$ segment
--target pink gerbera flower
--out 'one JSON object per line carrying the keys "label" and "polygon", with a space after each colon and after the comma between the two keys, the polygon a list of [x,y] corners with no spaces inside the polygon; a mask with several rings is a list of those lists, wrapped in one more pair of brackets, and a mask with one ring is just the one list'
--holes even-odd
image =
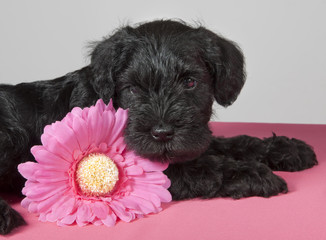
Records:
{"label": "pink gerbera flower", "polygon": [[171,202],[171,196],[167,189],[171,181],[161,172],[167,168],[167,164],[155,163],[137,156],[132,151],[127,150],[123,138],[123,131],[126,125],[127,117],[127,111],[122,109],[115,111],[111,102],[107,106],[100,98],[94,106],[83,109],[75,108],[63,119],[45,127],[44,132],[41,137],[42,145],[33,147],[31,151],[35,158],[36,162],[26,162],[18,166],[19,171],[27,180],[22,194],[26,195],[22,202],[22,206],[26,208],[31,212],[38,214],[41,221],[57,222],[58,225],[69,225],[75,222],[80,226],[90,223],[97,225],[104,224],[108,226],[114,226],[117,219],[128,222],[149,213],[158,213],[161,209],[161,202]]}

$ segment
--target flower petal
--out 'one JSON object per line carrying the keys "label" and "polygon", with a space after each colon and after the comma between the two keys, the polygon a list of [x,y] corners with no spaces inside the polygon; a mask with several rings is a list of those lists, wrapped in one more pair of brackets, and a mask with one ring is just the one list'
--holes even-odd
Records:
{"label": "flower petal", "polygon": [[125,158],[121,155],[116,152],[115,149],[109,148],[108,149],[107,154],[113,161],[114,159],[114,162],[122,167],[126,166],[125,165],[124,160],[125,162]]}
{"label": "flower petal", "polygon": [[41,137],[41,141],[45,149],[49,152],[53,153],[58,156],[67,161],[70,162],[72,161],[72,157],[73,151],[71,151],[67,150],[65,146],[50,135],[43,134]]}
{"label": "flower petal", "polygon": [[126,208],[120,203],[116,201],[112,201],[111,200],[110,205],[111,208],[114,212],[122,221],[129,222],[135,218],[132,213],[128,212]]}
{"label": "flower petal", "polygon": [[54,195],[40,202],[37,207],[38,208],[38,212],[42,212],[46,213],[50,211],[51,211],[53,205],[61,198],[62,198],[62,196],[57,194]]}
{"label": "flower petal", "polygon": [[[37,170],[34,175],[37,180],[41,183],[48,183],[64,181],[68,181],[69,179],[68,173],[63,171],[61,172],[57,171],[57,172],[49,170]],[[68,185],[68,182],[67,183]]]}
{"label": "flower petal", "polygon": [[[48,128],[46,129],[50,131],[44,131],[44,134],[48,134],[55,138],[58,142],[60,142],[67,151],[71,153],[73,150],[78,149],[79,149],[79,145],[74,132],[68,125],[62,122],[61,122],[58,121],[51,125],[51,128]],[[52,131],[49,130],[51,129]]]}
{"label": "flower petal", "polygon": [[59,222],[61,225],[69,225],[73,224],[76,220],[77,215],[77,211],[73,213],[66,216],[62,218]]}
{"label": "flower petal", "polygon": [[[115,109],[113,105],[113,101],[114,100],[110,99],[109,104],[105,105],[104,111],[108,111],[113,112],[115,113]],[[100,101],[101,101],[105,104],[102,99],[97,100]]]}
{"label": "flower petal", "polygon": [[127,122],[128,112],[128,111],[121,108],[119,108],[116,113],[115,116],[115,123],[112,129],[112,133],[108,142],[108,144],[109,146],[113,144],[119,137],[123,136],[123,132]]}
{"label": "flower petal", "polygon": [[[104,103],[103,99],[98,99],[94,107],[93,105],[91,108],[96,108],[100,110],[98,111],[104,112],[106,108],[106,104]],[[111,100],[110,101],[111,103]]]}
{"label": "flower petal", "polygon": [[112,130],[113,127],[115,123],[114,113],[107,111],[108,112],[104,112],[102,116],[102,130],[101,141],[107,143],[108,143],[111,138]]}
{"label": "flower petal", "polygon": [[29,190],[35,186],[36,183],[37,185],[37,182],[29,180],[28,179],[25,183],[25,185],[22,190],[22,192],[26,197],[26,194]]}
{"label": "flower petal", "polygon": [[59,219],[61,219],[66,216],[70,214],[74,210],[76,201],[75,200],[74,196],[69,195],[65,195],[67,196],[64,196],[52,206],[52,211],[54,218]]}
{"label": "flower petal", "polygon": [[60,195],[62,196],[62,197],[58,199],[58,201],[51,207],[51,211],[47,214],[46,219],[47,221],[54,222],[58,221],[60,219],[68,214],[70,213],[64,214],[61,216],[58,215],[62,214],[62,209],[58,211],[58,206],[62,205],[66,200],[68,198],[65,196]]}
{"label": "flower petal", "polygon": [[117,200],[127,208],[130,209],[135,212],[134,210],[139,210],[138,214],[139,213],[143,214],[143,213],[140,209],[139,205],[136,201],[129,199],[125,197],[122,198]]}
{"label": "flower petal", "polygon": [[125,149],[126,147],[126,143],[125,145],[124,139],[121,135],[120,138],[119,136],[113,144],[112,143],[112,148],[116,150],[115,151],[121,154]]}
{"label": "flower petal", "polygon": [[77,211],[76,222],[78,226],[83,226],[92,221],[94,219],[92,219],[94,215],[93,215],[91,210],[87,203],[86,204],[82,203],[78,208]]}
{"label": "flower petal", "polygon": [[30,180],[34,181],[36,180],[34,175],[36,170],[37,171],[40,167],[39,164],[38,164],[34,162],[26,162],[18,165],[18,170],[23,177]]}
{"label": "flower petal", "polygon": [[102,220],[103,224],[110,227],[115,225],[116,221],[116,219],[117,219],[115,214],[111,213],[106,217],[106,218]]}
{"label": "flower petal", "polygon": [[167,189],[171,186],[171,182],[169,178],[167,176],[166,178],[166,182],[163,184],[161,185],[166,189]]}
{"label": "flower petal", "polygon": [[22,200],[21,205],[22,207],[26,209],[28,209],[29,205],[31,204],[32,200],[31,200],[27,197],[26,197]]}
{"label": "flower petal", "polygon": [[31,202],[28,207],[28,211],[32,213],[37,213],[37,204],[38,206],[37,202]]}
{"label": "flower petal", "polygon": [[31,148],[31,152],[35,158],[36,161],[46,168],[49,169],[65,170],[69,169],[70,165],[71,164],[61,157],[58,156],[49,151],[45,148],[42,146],[34,146]]}
{"label": "flower petal", "polygon": [[168,163],[164,163],[154,162],[140,158],[139,156],[136,160],[137,164],[137,165],[141,166],[144,170],[145,171],[149,172],[152,171],[163,171],[168,168]]}
{"label": "flower petal", "polygon": [[89,139],[87,126],[86,122],[83,118],[79,117],[75,117],[73,120],[72,127],[76,137],[79,144],[80,148],[81,151],[85,151],[89,146]]}
{"label": "flower petal", "polygon": [[138,207],[142,212],[143,214],[156,213],[157,211],[157,209],[152,202],[143,198],[137,196],[131,195],[127,196],[126,195],[124,199],[127,201],[134,202],[138,205]]}
{"label": "flower petal", "polygon": [[141,175],[137,176],[133,176],[133,179],[138,182],[148,183],[162,185],[162,184],[166,184],[167,180],[168,182],[169,180],[166,175],[161,172],[145,172]]}
{"label": "flower petal", "polygon": [[87,120],[89,111],[90,108],[87,107],[81,110],[83,111],[81,112],[82,116],[81,117],[85,120]]}
{"label": "flower petal", "polygon": [[26,193],[26,196],[32,200],[37,201],[41,201],[46,199],[54,195],[55,194],[60,194],[67,190],[68,188],[68,186],[67,185],[63,185],[59,183],[46,184],[42,184],[41,183],[37,184],[34,184],[36,185],[32,188],[29,188]]}
{"label": "flower petal", "polygon": [[81,117],[82,119],[82,114],[83,110],[79,107],[75,107],[71,110],[71,114],[75,117]]}
{"label": "flower petal", "polygon": [[132,165],[134,166],[131,166],[124,168],[126,175],[141,175],[143,173],[143,169],[140,167],[136,165]]}
{"label": "flower petal", "polygon": [[92,204],[91,207],[93,214],[100,219],[105,219],[107,216],[109,212],[109,208],[108,207],[105,203],[101,202],[96,202]]}
{"label": "flower petal", "polygon": [[102,220],[97,219],[95,218],[92,222],[93,225],[98,226],[103,225],[103,224]]}
{"label": "flower petal", "polygon": [[151,201],[154,205],[156,207],[160,207],[161,205],[161,199],[155,194],[148,191],[144,191],[139,189],[134,189],[131,194],[131,195],[135,196]]}
{"label": "flower petal", "polygon": [[160,185],[149,184],[145,184],[140,182],[135,182],[134,184],[134,188],[137,188],[144,191],[148,191],[155,194],[160,198],[162,202],[170,202],[172,199],[172,197],[170,193],[167,189]]}
{"label": "flower petal", "polygon": [[39,217],[39,221],[44,222],[46,222],[46,219],[47,213],[40,213]]}
{"label": "flower petal", "polygon": [[101,122],[102,118],[98,108],[94,107],[91,107],[89,111],[87,122],[88,126],[88,129],[89,141],[97,146],[99,145],[102,139],[99,138],[101,134],[102,130],[102,124]]}

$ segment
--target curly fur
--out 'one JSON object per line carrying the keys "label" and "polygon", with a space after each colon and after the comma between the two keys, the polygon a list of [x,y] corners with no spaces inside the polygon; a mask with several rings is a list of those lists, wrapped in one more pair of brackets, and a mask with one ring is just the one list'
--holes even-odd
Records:
{"label": "curly fur", "polygon": [[[202,27],[192,27],[182,22],[166,20],[146,23],[133,27],[127,26],[118,30],[111,36],[97,43],[91,55],[91,63],[84,68],[53,80],[19,84],[15,86],[0,84],[0,191],[16,190],[18,193],[25,182],[16,171],[18,163],[33,160],[29,151],[30,147],[40,143],[40,136],[45,125],[61,119],[74,107],[86,107],[94,104],[99,97],[106,102],[113,98],[115,107],[129,108],[129,117],[125,135],[126,144],[137,153],[153,161],[170,162],[169,168],[165,171],[172,183],[170,190],[175,200],[194,198],[230,197],[237,198],[252,196],[268,197],[287,191],[287,186],[284,180],[274,174],[271,170],[297,171],[312,167],[317,161],[312,148],[300,140],[274,136],[266,139],[242,136],[227,139],[212,137],[208,124],[212,111],[212,106],[214,99],[222,106],[228,106],[235,101],[245,82],[244,59],[241,51],[236,44]],[[24,223],[23,219],[0,198],[0,233],[5,234]]]}

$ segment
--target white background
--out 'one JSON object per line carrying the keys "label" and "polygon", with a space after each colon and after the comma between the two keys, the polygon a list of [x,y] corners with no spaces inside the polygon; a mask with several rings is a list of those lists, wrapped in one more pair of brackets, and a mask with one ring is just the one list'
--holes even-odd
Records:
{"label": "white background", "polygon": [[212,30],[238,43],[245,53],[247,65],[247,82],[237,101],[227,109],[215,105],[215,120],[237,122],[315,123],[326,124],[326,0],[293,1],[279,0],[270,1],[256,0],[237,1],[179,0],[159,0],[102,1],[60,0],[53,1],[39,0],[0,0],[0,83],[15,83],[54,78],[78,69],[88,64],[87,51],[87,43],[109,34],[116,28],[127,23],[134,23],[161,18],[180,18],[189,22],[199,21]]}

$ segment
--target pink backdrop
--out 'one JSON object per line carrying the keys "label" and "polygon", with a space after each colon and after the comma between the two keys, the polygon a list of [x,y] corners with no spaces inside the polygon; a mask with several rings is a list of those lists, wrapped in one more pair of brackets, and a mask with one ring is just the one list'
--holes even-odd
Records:
{"label": "pink backdrop", "polygon": [[85,227],[72,226],[66,227],[59,227],[54,223],[45,223],[39,222],[36,216],[29,213],[20,206],[19,199],[12,197],[7,197],[14,208],[21,213],[26,220],[28,225],[18,229],[9,235],[0,239],[9,239],[30,240],[44,239],[48,240],[57,239],[63,240],[68,239],[82,239],[93,240],[108,239],[112,240],[117,239],[122,240],[127,239],[156,240],[185,239],[189,240],[210,239],[218,239],[225,240],[239,239],[252,240],[256,239],[263,240],[275,239],[312,240],[326,240],[326,125],[301,125],[279,124],[231,123],[211,123],[211,128],[215,135],[227,137],[242,134],[246,134],[259,137],[270,137],[274,131],[277,135],[284,135],[302,139],[314,147],[319,161],[319,165],[311,169],[300,172],[291,173],[283,172],[275,172],[287,181],[289,189],[289,193],[276,196],[268,199],[257,197],[235,200],[224,198],[205,200],[198,199],[186,201],[174,202],[163,205],[164,209],[161,213],[143,218],[130,223],[119,222],[115,227],[95,226],[90,225]]}

